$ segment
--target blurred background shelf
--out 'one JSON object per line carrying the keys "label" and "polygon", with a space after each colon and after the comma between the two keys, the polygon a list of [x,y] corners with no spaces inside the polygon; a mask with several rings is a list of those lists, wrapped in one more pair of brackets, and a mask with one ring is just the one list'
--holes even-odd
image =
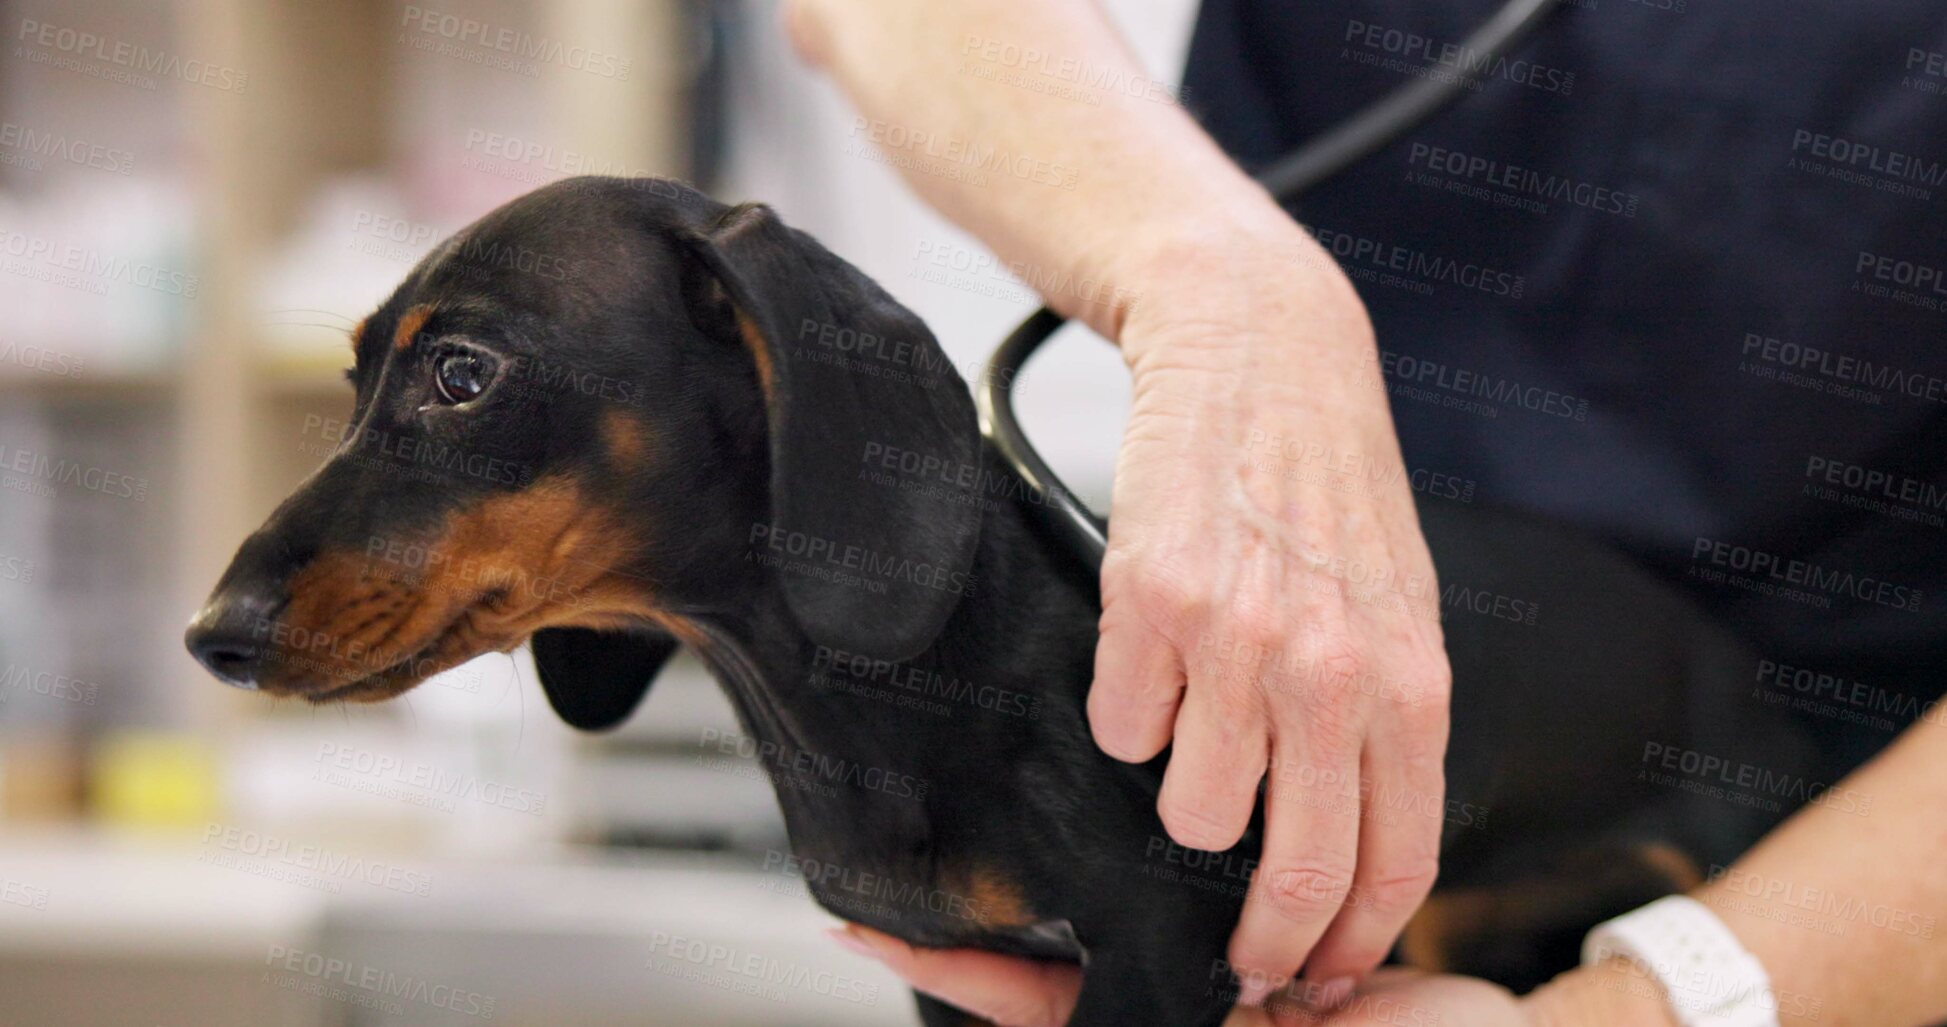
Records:
{"label": "blurred background shelf", "polygon": [[40,402],[61,403],[84,402],[118,402],[164,400],[179,386],[178,380],[169,373],[122,373],[69,376],[0,374],[0,396],[14,402]]}

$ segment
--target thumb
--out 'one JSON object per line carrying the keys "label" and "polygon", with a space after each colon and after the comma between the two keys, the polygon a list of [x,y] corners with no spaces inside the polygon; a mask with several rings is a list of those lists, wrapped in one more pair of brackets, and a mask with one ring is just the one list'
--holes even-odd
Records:
{"label": "thumb", "polygon": [[827,932],[841,947],[880,961],[912,987],[964,1011],[981,1016],[1002,1027],[1063,1027],[1074,1009],[1081,990],[1081,969],[1073,964],[1011,957],[973,949],[919,949],[884,933],[854,924]]}

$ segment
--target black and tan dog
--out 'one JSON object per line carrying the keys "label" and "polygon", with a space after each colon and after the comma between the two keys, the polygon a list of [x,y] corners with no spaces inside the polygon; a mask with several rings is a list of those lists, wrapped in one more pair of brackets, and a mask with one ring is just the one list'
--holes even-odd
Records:
{"label": "black and tan dog", "polygon": [[[1224,955],[1260,842],[1256,828],[1229,854],[1191,853],[1169,844],[1154,809],[1164,759],[1129,767],[1096,751],[1084,718],[1099,602],[1093,578],[1034,528],[1033,500],[982,448],[967,390],[924,325],[858,272],[761,206],[728,207],[670,181],[583,178],[552,185],[496,211],[439,247],[355,333],[355,413],[340,449],[246,541],[187,635],[195,657],[228,682],[313,702],[384,700],[465,659],[530,642],[549,702],[574,727],[603,730],[627,718],[676,646],[690,645],[719,677],[774,782],[797,856],[844,873],[806,875],[826,907],[924,946],[966,946],[1087,964],[1075,1025],[1214,1025],[1236,994]],[[1790,771],[1795,749],[1730,712],[1755,665],[1684,603],[1619,560],[1538,526],[1431,502],[1422,513],[1445,586],[1440,599],[1456,679],[1445,807],[1320,785],[1320,801],[1365,802],[1367,815],[1444,817],[1443,884],[1401,946],[1407,959],[1526,985],[1573,963],[1579,934],[1598,919],[1687,884],[1697,865],[1726,861],[1778,814],[1690,789],[1685,768],[1707,757]],[[1305,669],[1215,643],[1209,656],[1272,687],[1325,687]],[[958,1012],[922,999],[926,1023],[966,1023]],[[898,882],[897,892],[854,893],[860,880]]]}

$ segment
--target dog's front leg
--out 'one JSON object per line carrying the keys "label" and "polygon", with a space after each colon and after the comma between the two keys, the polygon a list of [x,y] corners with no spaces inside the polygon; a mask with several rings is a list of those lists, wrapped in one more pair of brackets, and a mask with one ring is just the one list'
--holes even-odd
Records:
{"label": "dog's front leg", "polygon": [[1237,999],[1238,989],[1225,954],[1235,915],[1231,903],[1154,890],[1128,896],[1123,909],[1138,916],[1126,916],[1093,936],[1098,940],[1088,943],[1082,992],[1067,1027],[1220,1027]]}
{"label": "dog's front leg", "polygon": [[1229,1013],[1238,992],[1222,957],[1222,949],[1194,954],[1178,949],[1174,954],[1124,954],[1111,951],[1090,954],[1082,992],[1067,1027],[1220,1027]]}
{"label": "dog's front leg", "polygon": [[[1078,1002],[1068,1022],[1069,1027],[1220,1027],[1238,996],[1238,989],[1223,957],[1227,930],[1192,942],[1190,931],[1157,930],[1128,950],[1091,947]],[[922,1027],[993,1027],[990,1021],[921,992],[913,992]]]}

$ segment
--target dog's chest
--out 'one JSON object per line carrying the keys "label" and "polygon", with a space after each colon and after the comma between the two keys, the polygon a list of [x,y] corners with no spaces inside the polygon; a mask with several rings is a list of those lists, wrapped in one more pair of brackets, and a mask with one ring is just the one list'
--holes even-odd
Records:
{"label": "dog's chest", "polygon": [[1000,876],[960,865],[933,866],[933,859],[918,856],[895,863],[879,855],[867,855],[852,845],[848,859],[807,855],[801,850],[793,861],[814,900],[835,916],[881,930],[914,944],[940,947],[975,946],[1046,958],[1077,958],[1082,950],[1068,921],[1042,918],[1030,910],[1019,890]]}
{"label": "dog's chest", "polygon": [[941,884],[936,875],[916,865],[892,866],[885,861],[854,858],[824,858],[800,855],[797,862],[808,892],[826,910],[839,917],[909,939],[943,940],[969,936],[979,930],[979,911],[974,900],[959,889]]}
{"label": "dog's chest", "polygon": [[836,916],[905,937],[948,938],[977,930],[981,914],[978,897],[942,869],[939,850],[922,809],[904,809],[879,801],[809,801],[780,787],[779,794],[792,844],[790,873],[801,878],[810,897]]}
{"label": "dog's chest", "polygon": [[793,850],[788,872],[802,879],[809,895],[832,915],[886,932],[914,944],[941,947],[975,946],[1042,958],[1077,958],[1081,951],[1072,928],[1065,920],[1033,907],[1014,871],[986,856],[973,839],[943,836],[910,810],[852,804],[847,815],[834,817],[832,807],[794,801],[781,789]]}

